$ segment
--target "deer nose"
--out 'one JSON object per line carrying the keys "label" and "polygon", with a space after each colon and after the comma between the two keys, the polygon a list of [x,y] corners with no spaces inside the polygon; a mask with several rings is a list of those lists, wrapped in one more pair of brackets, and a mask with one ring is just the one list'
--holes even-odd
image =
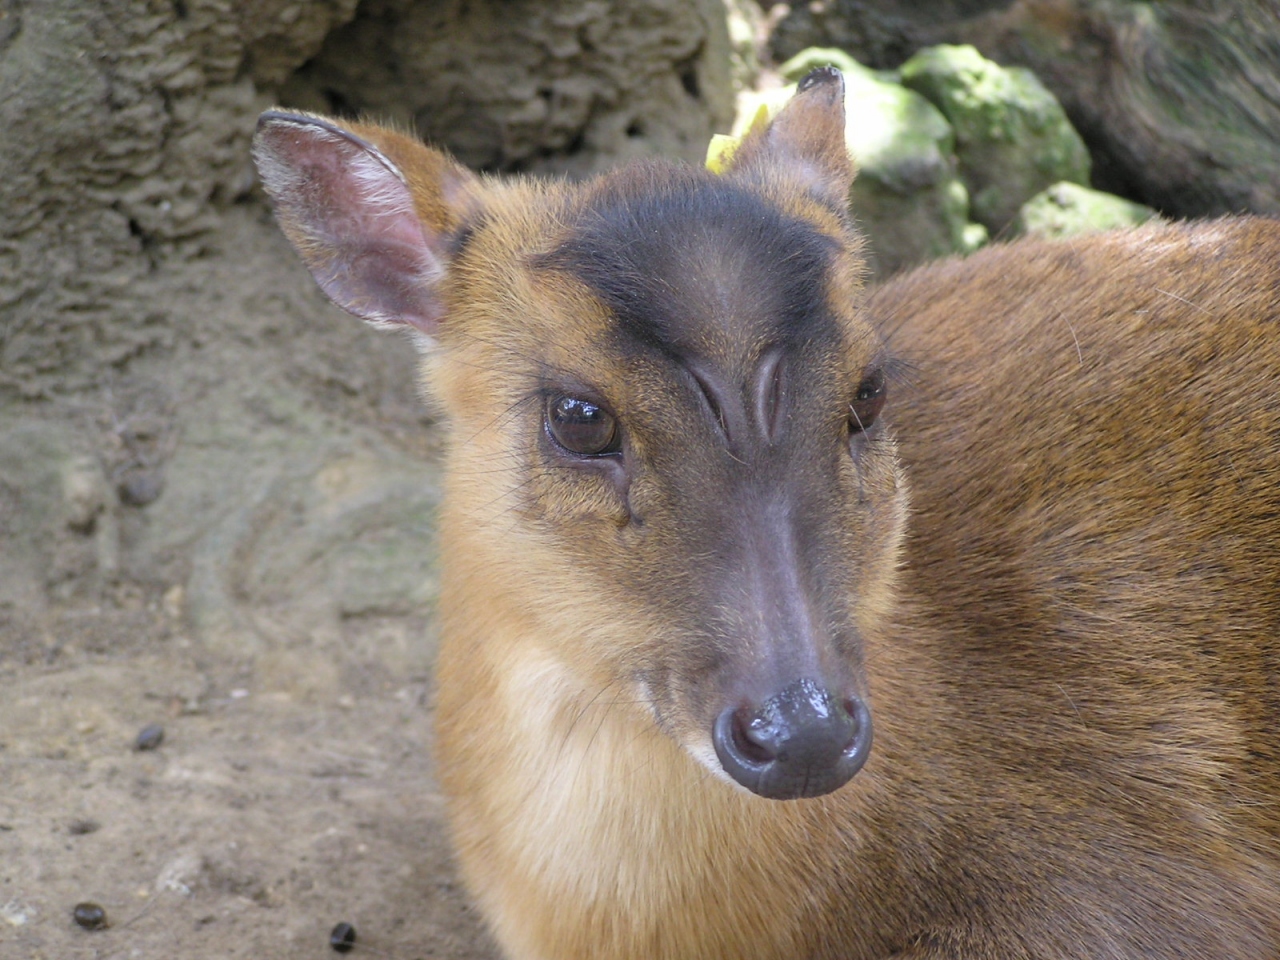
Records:
{"label": "deer nose", "polygon": [[800,679],[754,708],[747,706],[729,707],[718,716],[713,727],[713,745],[722,766],[735,781],[760,796],[772,799],[789,799],[819,796],[833,791],[846,783],[861,769],[868,756],[873,738],[870,711],[858,696],[832,697],[828,690],[811,679]]}

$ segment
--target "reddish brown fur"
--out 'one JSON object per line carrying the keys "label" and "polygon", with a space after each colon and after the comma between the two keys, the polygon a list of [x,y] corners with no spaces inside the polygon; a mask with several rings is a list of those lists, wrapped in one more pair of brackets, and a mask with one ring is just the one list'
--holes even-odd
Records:
{"label": "reddish brown fur", "polygon": [[[642,592],[656,563],[684,569],[676,530],[636,537],[630,515],[664,516],[661,479],[633,481],[629,500],[539,454],[540,407],[528,398],[550,369],[608,388],[620,421],[636,425],[630,456],[649,464],[675,393],[658,361],[612,351],[618,321],[598,296],[571,275],[533,268],[605,194],[652,190],[663,169],[623,171],[587,187],[480,183],[432,152],[368,126],[354,129],[403,169],[435,250],[468,218],[483,218],[434,291],[445,317],[424,367],[429,390],[448,416],[438,708],[439,762],[463,873],[511,958],[965,958],[1265,958],[1280,955],[1280,692],[1280,406],[1272,397],[1280,363],[1280,224],[1252,219],[1172,226],[1056,244],[1023,242],[921,270],[862,297],[857,242],[830,201],[848,179],[847,160],[831,147],[832,112],[810,97],[738,155],[737,180],[831,240],[839,251],[826,288],[842,358],[805,375],[853,384],[887,345],[915,366],[885,412],[899,440],[855,456],[857,479],[870,504],[842,510],[856,569],[857,672],[877,721],[872,759],[845,788],[814,800],[766,801],[719,779],[708,761],[696,696],[683,691],[658,712],[635,676],[666,656],[675,672],[695,670],[698,628]],[[298,209],[276,194],[290,236]]]}

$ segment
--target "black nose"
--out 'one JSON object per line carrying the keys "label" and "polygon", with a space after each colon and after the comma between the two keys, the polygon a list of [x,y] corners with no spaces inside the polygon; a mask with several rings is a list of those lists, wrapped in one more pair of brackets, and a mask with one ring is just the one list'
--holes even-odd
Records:
{"label": "black nose", "polygon": [[859,697],[833,698],[827,690],[813,680],[800,679],[753,710],[749,707],[729,707],[717,717],[713,730],[713,745],[725,771],[737,782],[760,796],[773,799],[788,799],[819,796],[835,790],[850,780],[866,762],[872,742],[872,719],[865,704]]}

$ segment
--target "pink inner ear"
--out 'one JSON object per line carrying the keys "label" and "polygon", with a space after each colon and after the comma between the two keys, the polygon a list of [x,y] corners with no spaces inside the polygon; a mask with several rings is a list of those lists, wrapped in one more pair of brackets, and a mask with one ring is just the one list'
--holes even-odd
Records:
{"label": "pink inner ear", "polygon": [[318,118],[276,113],[264,114],[255,141],[255,159],[282,226],[328,297],[346,310],[376,325],[409,324],[430,335],[436,331],[443,314],[435,286],[445,272],[440,238],[417,217],[411,192],[401,172],[377,148]]}

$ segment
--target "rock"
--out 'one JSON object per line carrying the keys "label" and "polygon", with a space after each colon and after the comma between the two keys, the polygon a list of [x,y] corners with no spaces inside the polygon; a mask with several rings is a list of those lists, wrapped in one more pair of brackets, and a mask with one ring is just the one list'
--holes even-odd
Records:
{"label": "rock", "polygon": [[921,50],[900,67],[902,84],[927,98],[948,119],[954,131],[960,176],[970,191],[972,217],[994,233],[1006,228],[1024,202],[1050,185],[1063,180],[1081,184],[1089,183],[1090,159],[1083,142],[1068,121],[1060,105],[1031,72],[1022,68],[1005,68],[985,58],[973,47],[943,45]]}
{"label": "rock", "polygon": [[1024,204],[1012,222],[1011,232],[1014,236],[1030,235],[1048,238],[1059,238],[1140,225],[1158,215],[1152,208],[1106,193],[1068,182],[1060,182],[1041,192]]}
{"label": "rock", "polygon": [[110,496],[102,469],[95,459],[86,455],[68,457],[61,467],[64,517],[67,527],[79,533],[92,534],[98,518],[107,508]]}
{"label": "rock", "polygon": [[[187,621],[206,647],[239,657],[262,657],[259,670],[277,680],[296,674],[312,677],[325,673],[316,663],[299,672],[284,661],[278,666],[269,652],[304,635],[318,650],[342,644],[341,626],[354,618],[423,617],[433,610],[437,586],[435,562],[435,509],[439,495],[437,467],[385,448],[353,452],[331,442],[308,457],[294,454],[255,477],[255,487],[229,509],[194,546],[192,574],[185,591]],[[418,670],[431,649],[424,636],[410,657]],[[319,689],[301,693],[322,695],[337,682],[336,674]],[[179,457],[174,467],[184,472],[196,466]],[[300,650],[291,655],[310,657],[314,651]]]}
{"label": "rock", "polygon": [[345,922],[340,922],[332,928],[329,939],[330,946],[334,951],[345,954],[353,950],[357,939],[356,930],[352,924]]}
{"label": "rock", "polygon": [[138,733],[134,741],[134,749],[143,752],[156,750],[164,742],[165,734],[163,725],[156,723],[150,723],[143,727]]}
{"label": "rock", "polygon": [[24,903],[16,898],[12,898],[0,905],[0,917],[12,927],[21,928],[39,917],[39,913],[35,908]]}
{"label": "rock", "polygon": [[254,85],[275,82],[316,53],[329,28],[352,15],[357,0],[262,0],[253,4],[217,2],[149,5],[120,0],[50,0],[35,4],[0,0],[0,123],[7,134],[0,141],[0,355],[0,396],[47,397],[97,386],[130,359],[149,349],[167,347],[190,327],[173,310],[173,290],[157,290],[157,266],[166,259],[182,260],[203,254],[202,239],[217,223],[217,211],[247,192],[248,147],[256,114],[268,103]]}
{"label": "rock", "polygon": [[161,869],[154,883],[155,890],[160,893],[175,893],[184,897],[191,897],[194,888],[200,883],[202,877],[207,871],[207,865],[204,857],[193,851],[184,851],[173,858]]}
{"label": "rock", "polygon": [[1111,0],[1019,0],[1000,13],[952,26],[952,35],[978,46],[987,57],[1031,68],[1060,101],[1094,156],[1093,186],[1145,203],[1170,216],[1191,217],[1246,212],[1280,216],[1280,95],[1275,78],[1280,67],[1280,6],[1272,0],[1167,0],[1157,3]]}
{"label": "rock", "polygon": [[730,73],[734,92],[740,92],[755,86],[760,70],[760,62],[756,41],[764,28],[764,15],[757,0],[724,0],[728,17],[727,22],[730,46]]}
{"label": "rock", "polygon": [[0,607],[10,605],[31,612],[42,610],[48,597],[95,596],[105,578],[117,572],[119,541],[115,499],[98,460],[86,451],[91,441],[79,432],[55,422],[26,418],[7,421],[0,418],[0,539],[12,548],[0,550]]}
{"label": "rock", "polygon": [[793,3],[778,22],[770,38],[770,49],[775,59],[782,61],[809,47],[837,47],[846,51],[860,62],[879,68],[896,67],[917,50],[946,39],[941,32],[958,19],[972,17],[988,10],[1008,7],[1008,0],[833,0]]}
{"label": "rock", "polygon": [[82,902],[75,905],[72,912],[74,922],[83,929],[91,931],[106,930],[110,925],[107,914],[104,908],[94,902]]}
{"label": "rock", "polygon": [[127,473],[117,486],[117,493],[122,503],[138,507],[147,505],[159,497],[164,485],[163,476],[159,471],[135,470]]}
{"label": "rock", "polygon": [[725,0],[567,0],[553,4],[450,0],[426,4],[413,0],[382,0],[362,5],[355,20],[330,35],[320,53],[281,89],[284,105],[349,115],[363,113],[399,122],[453,152],[464,164],[487,170],[524,170],[584,175],[625,160],[650,155],[678,156],[697,163],[711,134],[730,125],[733,113],[729,31]]}

